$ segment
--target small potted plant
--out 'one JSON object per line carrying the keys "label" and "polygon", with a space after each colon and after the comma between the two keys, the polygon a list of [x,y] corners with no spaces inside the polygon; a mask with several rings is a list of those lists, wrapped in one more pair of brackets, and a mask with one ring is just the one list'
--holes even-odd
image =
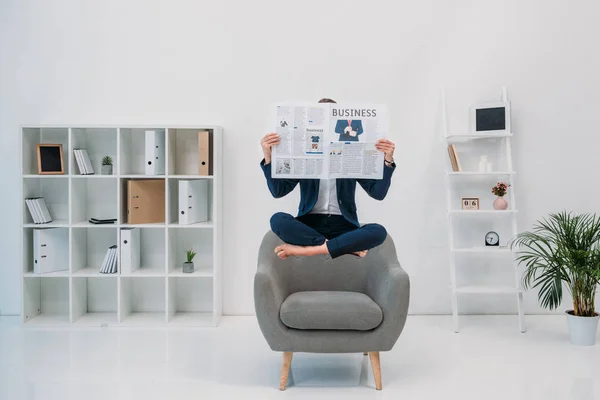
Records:
{"label": "small potted plant", "polygon": [[108,155],[103,157],[102,161],[101,172],[102,175],[112,175],[112,158]]}
{"label": "small potted plant", "polygon": [[557,308],[562,302],[564,284],[573,298],[573,309],[566,312],[571,343],[578,345],[595,345],[599,316],[595,308],[595,296],[600,280],[600,218],[593,214],[574,215],[563,211],[557,214],[550,214],[549,218],[538,221],[532,232],[522,232],[511,242],[511,247],[522,247],[517,256],[518,263],[526,266],[523,277],[524,288],[534,287],[539,288],[538,299],[543,307],[552,310]]}
{"label": "small potted plant", "polygon": [[195,269],[194,265],[193,260],[196,254],[193,250],[194,249],[188,249],[186,253],[187,257],[187,261],[183,263],[183,272],[186,273],[193,273]]}
{"label": "small potted plant", "polygon": [[508,207],[508,202],[504,198],[507,192],[507,188],[511,186],[509,183],[502,182],[498,182],[491,190],[493,194],[497,196],[497,197],[493,204],[494,209],[499,210],[506,210]]}

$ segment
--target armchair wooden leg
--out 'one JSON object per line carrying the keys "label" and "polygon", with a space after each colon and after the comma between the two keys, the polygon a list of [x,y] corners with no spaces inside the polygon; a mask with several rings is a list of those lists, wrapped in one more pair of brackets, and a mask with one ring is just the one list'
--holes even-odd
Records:
{"label": "armchair wooden leg", "polygon": [[290,370],[293,353],[294,352],[284,352],[283,355],[282,367],[281,371],[280,382],[280,390],[283,391],[286,389],[288,378],[289,372]]}
{"label": "armchair wooden leg", "polygon": [[381,391],[382,387],[381,370],[380,363],[380,359],[379,352],[369,352],[369,355],[372,367],[375,383],[376,389]]}

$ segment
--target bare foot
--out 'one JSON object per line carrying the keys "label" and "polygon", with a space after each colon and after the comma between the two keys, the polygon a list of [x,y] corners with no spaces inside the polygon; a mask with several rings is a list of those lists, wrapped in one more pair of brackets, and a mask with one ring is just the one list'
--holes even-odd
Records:
{"label": "bare foot", "polygon": [[327,254],[328,250],[325,243],[319,246],[301,246],[286,244],[288,243],[277,246],[274,251],[280,259],[285,259],[290,256],[312,256],[320,254]]}
{"label": "bare foot", "polygon": [[352,253],[353,254],[361,258],[365,257],[367,255],[368,251],[369,250],[363,250],[365,251],[360,251]]}

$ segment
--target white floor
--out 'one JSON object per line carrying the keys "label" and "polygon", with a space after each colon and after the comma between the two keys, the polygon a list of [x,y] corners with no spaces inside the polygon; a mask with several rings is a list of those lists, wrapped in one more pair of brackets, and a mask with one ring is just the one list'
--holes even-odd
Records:
{"label": "white floor", "polygon": [[502,399],[572,399],[583,400],[600,399],[600,345],[584,348],[568,344],[565,316],[530,316],[526,318],[528,333],[518,333],[516,317],[509,316],[462,317],[463,328],[459,334],[451,332],[450,317],[409,317],[406,327],[393,351],[381,354],[383,391],[375,391],[370,366],[361,354],[327,355],[295,354],[292,365],[293,382],[284,393],[278,390],[280,355],[269,350],[253,317],[225,317],[219,328],[201,329],[34,329],[20,327],[15,318],[0,318],[0,400],[40,399],[47,400],[86,399],[277,399],[288,398],[318,400],[387,399],[421,400],[454,398],[483,400]]}

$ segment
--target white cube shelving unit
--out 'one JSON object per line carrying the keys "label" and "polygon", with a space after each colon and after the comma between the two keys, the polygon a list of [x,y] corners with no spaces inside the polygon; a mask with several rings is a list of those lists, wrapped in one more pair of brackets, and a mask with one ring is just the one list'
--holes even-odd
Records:
{"label": "white cube shelving unit", "polygon": [[[99,126],[28,126],[21,129],[22,165],[22,252],[22,319],[26,326],[50,326],[71,324],[75,326],[217,326],[222,314],[221,286],[222,250],[222,128],[215,126]],[[165,223],[136,224],[140,231],[140,268],[129,274],[123,274],[119,266],[117,274],[101,274],[99,270],[108,246],[116,245],[120,255],[120,229],[127,226],[127,180],[148,178],[165,180]],[[69,264],[65,270],[46,274],[34,274],[33,269],[33,229],[56,228],[69,230]],[[180,226],[178,218],[178,182],[182,179],[208,180],[208,222]],[[145,130],[163,130],[166,135],[165,157],[166,174],[153,176],[145,175]],[[38,175],[36,146],[41,143],[63,144],[65,175]],[[200,130],[212,133],[212,174],[208,176],[198,174],[199,155],[197,134]],[[43,196],[53,219],[52,223],[34,224],[23,199],[35,196]],[[81,175],[72,150],[86,148],[96,175]],[[189,247],[197,253],[194,262],[196,269],[194,273],[183,273],[182,265]],[[101,159],[106,155],[111,156],[113,163],[113,175],[100,175]],[[91,218],[117,218],[114,224],[96,225],[87,221]]]}

